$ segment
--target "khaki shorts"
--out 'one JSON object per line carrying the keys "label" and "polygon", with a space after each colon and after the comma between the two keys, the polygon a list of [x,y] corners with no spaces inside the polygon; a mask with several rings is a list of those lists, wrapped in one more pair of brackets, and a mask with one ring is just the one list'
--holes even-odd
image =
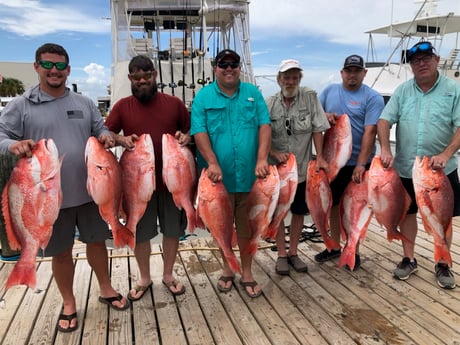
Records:
{"label": "khaki shorts", "polygon": [[251,231],[249,230],[247,214],[246,203],[249,193],[229,193],[230,199],[233,207],[234,219],[237,235],[239,238],[243,238],[250,239],[252,236]]}
{"label": "khaki shorts", "polygon": [[61,209],[54,225],[52,235],[48,244],[45,250],[39,250],[38,256],[55,256],[67,250],[73,246],[77,229],[78,231],[80,240],[85,243],[92,243],[104,241],[110,237],[110,232],[107,224],[100,216],[98,207],[93,201],[79,206]]}

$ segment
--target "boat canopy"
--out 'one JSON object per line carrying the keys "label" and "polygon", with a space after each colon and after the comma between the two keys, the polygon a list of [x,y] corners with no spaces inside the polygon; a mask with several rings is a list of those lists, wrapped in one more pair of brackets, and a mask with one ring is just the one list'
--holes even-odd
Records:
{"label": "boat canopy", "polygon": [[249,32],[249,0],[221,0],[217,1],[195,0],[111,0],[112,46],[112,70],[111,103],[130,94],[130,87],[126,76],[128,63],[135,55],[145,55],[151,57],[159,74],[159,90],[181,97],[188,107],[198,89],[213,80],[212,63],[214,57],[222,49],[233,49],[241,56],[241,75],[243,80],[255,83],[251,59]]}
{"label": "boat canopy", "polygon": [[367,31],[366,34],[384,34],[390,37],[403,37],[407,36],[424,37],[426,38],[460,32],[460,16],[449,13],[450,14],[425,17],[418,17],[413,20],[389,25]]}

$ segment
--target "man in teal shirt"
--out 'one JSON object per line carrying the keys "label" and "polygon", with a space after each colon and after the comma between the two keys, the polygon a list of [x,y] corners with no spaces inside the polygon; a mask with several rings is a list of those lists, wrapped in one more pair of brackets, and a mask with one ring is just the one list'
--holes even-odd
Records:
{"label": "man in teal shirt", "polygon": [[[404,257],[393,273],[396,278],[402,280],[408,279],[411,274],[417,271],[417,263],[414,257],[414,248],[417,231],[417,222],[416,218],[417,208],[412,180],[412,170],[416,156],[430,156],[430,166],[434,169],[443,169],[450,181],[454,191],[455,200],[453,216],[460,215],[460,188],[457,170],[457,162],[456,153],[460,147],[460,84],[439,74],[437,67],[440,59],[435,53],[434,49],[430,42],[422,41],[413,46],[409,51],[407,57],[415,77],[398,87],[381,114],[378,124],[378,135],[381,147],[381,158],[385,167],[394,166],[398,172],[405,187],[412,199],[412,202],[405,220],[400,224],[401,233],[408,238],[410,242],[402,241]],[[447,263],[440,261],[435,264],[435,271],[438,283],[442,288],[455,288],[455,279]],[[394,159],[391,151],[389,137],[392,124],[396,124],[396,152]],[[452,240],[451,236],[447,240],[449,248]]]}
{"label": "man in teal shirt", "polygon": [[[245,248],[251,237],[248,227],[246,210],[244,206],[248,194],[251,189],[256,177],[265,177],[269,172],[267,160],[271,141],[271,130],[269,113],[262,95],[255,85],[239,81],[240,71],[240,57],[235,51],[227,49],[218,53],[215,59],[214,70],[216,81],[199,91],[193,102],[191,120],[191,133],[194,137],[198,149],[197,156],[200,169],[207,165],[209,178],[215,182],[222,181],[230,195],[232,200],[239,248]],[[258,297],[262,292],[260,286],[256,283],[252,274],[252,255],[240,253],[242,269],[241,281],[249,297]],[[223,273],[217,284],[217,288],[223,292],[227,292],[231,289],[234,276],[223,254],[222,256],[224,263]]]}

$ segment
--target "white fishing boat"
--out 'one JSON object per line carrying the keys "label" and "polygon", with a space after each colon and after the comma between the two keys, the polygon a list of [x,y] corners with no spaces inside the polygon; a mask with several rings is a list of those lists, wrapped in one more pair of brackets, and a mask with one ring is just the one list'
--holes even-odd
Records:
{"label": "white fishing boat", "polygon": [[[414,4],[419,5],[415,17],[408,21],[396,23],[374,29],[366,32],[369,36],[366,67],[368,71],[364,82],[375,89],[384,96],[386,102],[390,98],[396,88],[403,82],[413,77],[410,65],[405,59],[406,51],[422,39],[431,42],[440,56],[439,72],[448,77],[460,81],[460,49],[459,44],[460,16],[452,12],[445,14],[437,14],[438,0],[415,0]],[[387,35],[390,39],[390,55],[385,61],[376,61],[376,48],[374,40],[374,35]]]}
{"label": "white fishing boat", "polygon": [[242,80],[254,82],[251,57],[249,34],[249,0],[221,0],[217,1],[191,0],[111,0],[112,44],[112,64],[111,105],[121,98],[131,94],[130,84],[127,78],[129,61],[133,56],[141,54],[151,57],[158,72],[157,80],[159,91],[174,95],[182,99],[189,109],[196,92],[214,79],[211,63],[218,51],[227,48],[237,51],[241,57],[242,69]]}

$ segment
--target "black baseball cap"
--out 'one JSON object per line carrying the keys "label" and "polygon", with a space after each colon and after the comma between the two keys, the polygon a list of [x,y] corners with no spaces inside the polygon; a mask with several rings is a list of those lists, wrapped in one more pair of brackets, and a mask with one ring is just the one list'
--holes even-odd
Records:
{"label": "black baseball cap", "polygon": [[355,67],[359,68],[364,69],[364,61],[362,57],[358,55],[350,55],[345,59],[343,68],[345,69],[351,67]]}
{"label": "black baseball cap", "polygon": [[217,54],[215,58],[215,64],[219,63],[220,61],[229,56],[233,58],[234,62],[240,63],[240,57],[234,50],[228,49],[224,49]]}

